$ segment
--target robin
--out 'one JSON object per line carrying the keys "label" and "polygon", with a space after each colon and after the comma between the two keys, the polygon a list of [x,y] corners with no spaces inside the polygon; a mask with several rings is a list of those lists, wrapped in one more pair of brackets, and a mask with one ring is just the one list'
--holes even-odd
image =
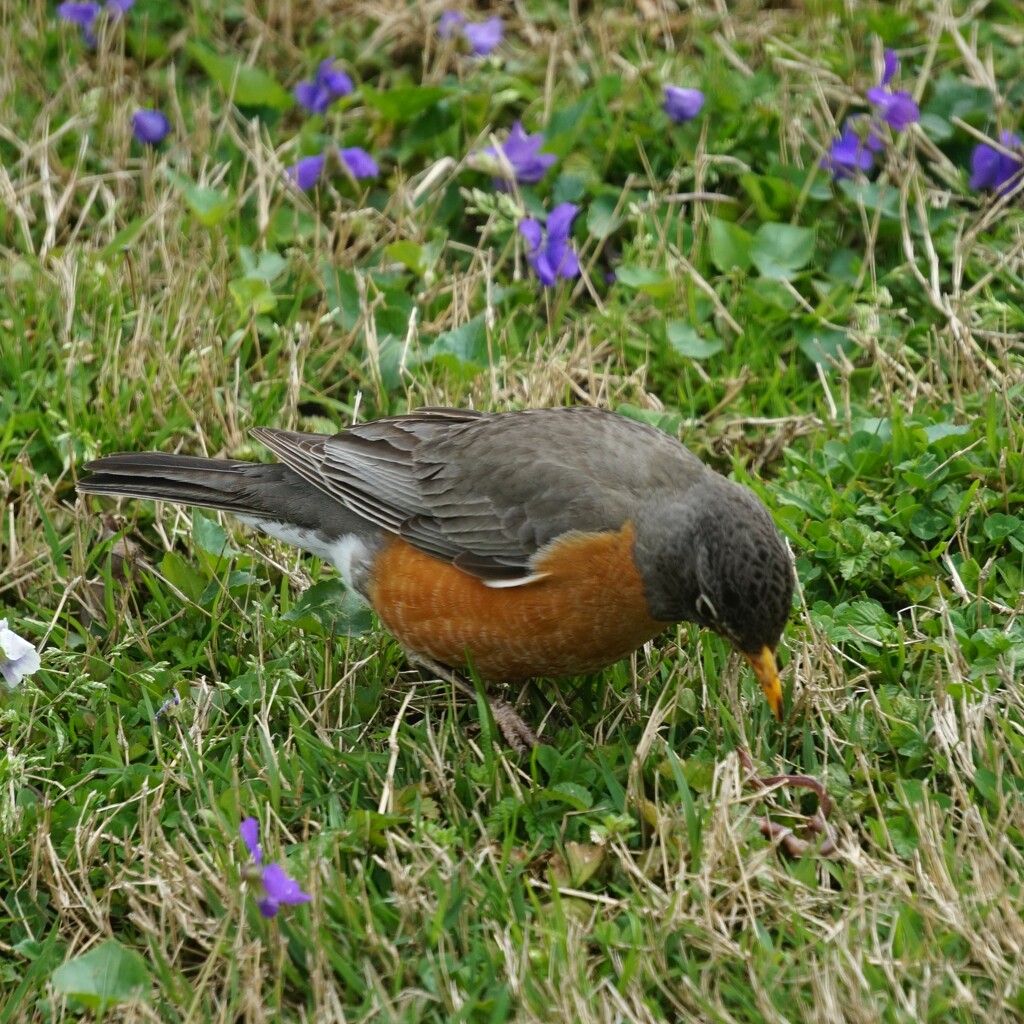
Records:
{"label": "robin", "polygon": [[363,597],[412,658],[428,665],[474,669],[492,682],[584,674],[609,666],[681,620],[705,626],[725,637],[749,662],[774,714],[781,719],[783,694],[774,657],[791,607],[794,579],[788,550],[766,507],[750,490],[714,472],[679,442],[650,426],[592,407],[574,407],[491,414],[436,408],[353,426],[331,436],[260,427],[251,432],[282,461],[267,464],[160,453],[118,453],[88,463],[79,492],[159,500],[226,511],[244,523],[334,563],[347,585]]}

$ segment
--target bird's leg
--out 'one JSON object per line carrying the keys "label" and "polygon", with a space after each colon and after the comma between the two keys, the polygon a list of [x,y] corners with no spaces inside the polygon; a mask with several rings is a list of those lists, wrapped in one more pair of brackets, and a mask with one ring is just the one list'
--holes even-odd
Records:
{"label": "bird's leg", "polygon": [[[806,775],[789,774],[766,777],[756,775],[753,763],[748,753],[741,747],[737,751],[742,766],[749,774],[745,781],[754,788],[764,790],[776,785],[782,785],[811,790],[818,797],[818,809],[806,822],[807,829],[816,835],[825,835],[817,851],[821,857],[834,857],[839,851],[838,838],[828,821],[831,810],[831,801],[823,784],[818,780]],[[776,843],[789,855],[795,857],[802,856],[810,846],[809,842],[799,838],[790,828],[772,822],[766,815],[759,825],[762,835]]]}
{"label": "bird's leg", "polygon": [[[509,702],[484,692],[494,719],[507,743],[520,755],[530,752],[541,743],[539,736],[523,719]],[[473,700],[477,698],[477,692],[473,685],[460,674],[429,657],[417,654],[410,656],[410,661],[415,665],[433,674],[452,685],[459,693]]]}

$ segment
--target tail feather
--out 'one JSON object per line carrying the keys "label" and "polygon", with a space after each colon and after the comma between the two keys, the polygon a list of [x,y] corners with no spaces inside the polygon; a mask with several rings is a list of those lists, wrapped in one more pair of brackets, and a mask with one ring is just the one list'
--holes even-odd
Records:
{"label": "tail feather", "polygon": [[152,452],[113,454],[86,464],[86,474],[76,484],[79,493],[164,501],[176,504],[220,510],[239,517],[248,524],[320,554],[324,544],[351,534],[366,538],[380,532],[339,500],[320,491],[283,463],[265,464]]}
{"label": "tail feather", "polygon": [[221,510],[238,515],[277,516],[288,513],[287,498],[309,489],[298,476],[284,466],[277,464],[271,465],[152,452],[148,453],[118,453],[90,462],[84,467],[89,473],[77,482],[76,488],[80,493],[165,501],[177,504]]}

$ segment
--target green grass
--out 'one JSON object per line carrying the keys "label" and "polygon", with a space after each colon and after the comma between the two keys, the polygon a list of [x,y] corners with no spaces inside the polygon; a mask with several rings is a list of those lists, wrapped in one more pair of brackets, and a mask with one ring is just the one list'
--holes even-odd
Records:
{"label": "green grass", "polygon": [[[104,1019],[171,1021],[1008,1021],[1024,1019],[1024,516],[1024,216],[1020,203],[967,189],[969,155],[978,138],[1021,127],[1020,12],[1016,4],[759,4],[611,5],[520,4],[496,57],[475,63],[436,46],[433,8],[390,1],[246,7],[142,1],[91,50],[43,5],[14,5],[0,24],[0,615],[41,649],[44,669],[0,701],[0,1024],[89,1016],[78,970],[99,961],[113,979]],[[430,403],[501,409],[569,403],[606,405],[656,423],[766,498],[795,553],[800,588],[783,651],[788,717],[775,724],[748,671],[718,638],[684,627],[595,679],[540,681],[524,690],[519,709],[553,744],[522,761],[504,747],[485,709],[408,669],[396,643],[334,585],[330,569],[237,527],[170,508],[75,499],[79,467],[101,452],[151,448],[264,459],[246,431],[258,424],[321,430]],[[922,123],[886,139],[873,180],[833,183],[817,162],[847,113],[861,111],[887,45],[902,53],[900,83],[921,102]],[[790,788],[764,795],[745,784],[738,749],[763,773],[804,772],[827,785],[841,853],[788,859],[760,835],[762,816],[801,829],[815,801]],[[584,278],[543,292],[527,265],[516,221],[573,201]],[[501,196],[464,158],[520,118],[560,160],[539,185]],[[314,899],[267,922],[259,916],[237,825],[255,813],[268,857],[285,861]],[[281,169],[329,142],[371,150],[383,171],[369,186],[338,179],[304,196],[284,184]],[[282,97],[326,55],[340,57],[358,89],[321,118],[306,120]],[[696,122],[673,127],[658,109],[664,82],[702,87],[709,102]],[[156,152],[128,140],[136,106],[160,106],[174,131]],[[153,719],[175,688],[183,700]]]}

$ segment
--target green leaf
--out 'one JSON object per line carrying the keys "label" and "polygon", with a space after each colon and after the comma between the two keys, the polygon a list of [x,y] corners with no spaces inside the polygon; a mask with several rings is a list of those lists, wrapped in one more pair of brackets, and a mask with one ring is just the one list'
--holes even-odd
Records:
{"label": "green leaf", "polygon": [[217,557],[229,557],[237,553],[230,541],[227,531],[214,519],[197,510],[193,516],[193,542],[200,550]]}
{"label": "green leaf", "polygon": [[[887,818],[886,825],[889,838],[897,855],[906,858],[912,857],[919,845],[919,836],[913,823],[905,815],[894,815]],[[910,944],[913,951],[920,952],[920,941],[915,931],[907,923],[913,919],[913,911],[909,906],[901,910],[898,919],[898,926],[894,933],[894,942]]]}
{"label": "green leaf", "polygon": [[991,513],[984,522],[983,531],[990,540],[999,541],[1020,531],[1024,525],[1020,517],[999,513]]}
{"label": "green leaf", "polygon": [[203,226],[212,227],[224,221],[234,210],[234,200],[226,193],[215,189],[198,186],[187,178],[173,171],[167,171],[166,175],[172,184],[183,196],[190,209]]}
{"label": "green leaf", "polygon": [[271,250],[266,250],[256,253],[248,246],[242,246],[239,250],[239,259],[244,271],[244,276],[248,278],[256,278],[266,282],[271,283],[284,273],[287,268],[287,261],[278,253]]}
{"label": "green leaf", "polygon": [[589,235],[596,239],[605,239],[615,232],[621,225],[623,221],[621,214],[616,212],[618,205],[618,198],[607,195],[603,195],[596,198],[589,205],[587,211],[587,227]]}
{"label": "green leaf", "polygon": [[947,73],[939,77],[930,91],[930,98],[922,110],[922,127],[926,118],[937,118],[949,122],[955,118],[971,120],[975,118],[986,119],[993,113],[993,96],[989,89],[971,84],[959,76]]}
{"label": "green leaf", "polygon": [[414,120],[425,111],[450,95],[452,90],[438,86],[430,87],[408,86],[381,91],[365,85],[361,88],[361,96],[366,104],[378,111],[384,119],[396,123],[407,123]]}
{"label": "green leaf", "polygon": [[169,583],[193,602],[199,602],[207,581],[187,562],[177,552],[167,552],[160,561],[160,573],[166,578]]}
{"label": "green leaf", "polygon": [[855,205],[862,204],[869,211],[874,212],[879,211],[884,219],[893,222],[899,222],[901,216],[899,204],[899,190],[883,182],[860,181],[853,179],[844,179],[838,183],[839,190]]}
{"label": "green leaf", "polygon": [[245,277],[232,280],[228,283],[229,290],[241,316],[248,318],[249,316],[268,314],[276,308],[277,298],[272,288],[263,280],[252,277]]}
{"label": "green leaf", "polygon": [[363,843],[384,846],[388,843],[386,835],[388,830],[402,824],[407,820],[406,816],[394,814],[382,814],[371,810],[354,808],[350,810],[345,820],[345,831]]}
{"label": "green leaf", "polygon": [[257,572],[245,569],[235,569],[228,573],[226,577],[218,583],[208,585],[220,589],[226,589],[230,591],[245,591],[252,590],[262,584]]}
{"label": "green leaf", "polygon": [[626,403],[616,405],[616,412],[629,418],[655,427],[672,436],[678,436],[682,426],[682,416],[678,413],[643,408]]}
{"label": "green leaf", "polygon": [[938,423],[929,424],[924,427],[924,433],[929,443],[934,443],[947,437],[952,436],[956,437],[965,435],[970,432],[972,428],[972,424],[958,424],[947,422],[936,422]]}
{"label": "green leaf", "polygon": [[668,298],[674,293],[675,285],[667,270],[629,265],[621,265],[616,272],[616,279],[618,283],[656,298]]}
{"label": "green leaf", "polygon": [[742,290],[744,298],[750,301],[751,309],[761,318],[774,317],[777,310],[788,314],[798,304],[798,297],[779,280],[763,277],[752,277],[746,279]]}
{"label": "green leaf", "polygon": [[787,224],[775,223],[762,224],[755,234],[750,254],[752,261],[762,276],[773,280],[792,280],[813,258],[815,247],[815,235],[812,229]]}
{"label": "green leaf", "polygon": [[304,630],[318,636],[339,635],[354,637],[363,635],[372,629],[372,617],[365,603],[338,579],[327,579],[319,582],[308,588],[296,603],[281,617],[285,621],[294,623]]}
{"label": "green leaf", "polygon": [[861,256],[849,248],[839,248],[834,251],[829,258],[826,273],[828,280],[833,283],[852,285],[857,281],[862,260]]}
{"label": "green leaf", "polygon": [[244,65],[234,57],[215,53],[199,43],[191,42],[186,45],[186,50],[203,68],[210,77],[219,84],[238,106],[267,107],[284,111],[294,105],[293,97],[273,77],[260,67]]}
{"label": "green leaf", "polygon": [[338,268],[331,261],[325,260],[320,263],[320,271],[329,308],[346,332],[353,330],[362,316],[359,282],[355,271]]}
{"label": "green leaf", "polygon": [[234,206],[233,200],[224,193],[213,189],[193,187],[186,192],[186,199],[195,216],[204,227],[212,227],[223,222],[233,210]]}
{"label": "green leaf", "polygon": [[547,141],[543,151],[555,152],[564,155],[568,153],[581,133],[587,130],[590,125],[589,117],[595,102],[594,94],[588,91],[583,96],[578,103],[570,104],[555,104],[545,130]]}
{"label": "green leaf", "polygon": [[593,796],[586,788],[575,783],[564,781],[545,789],[538,794],[539,798],[554,801],[565,802],[578,811],[589,809],[593,803]]}
{"label": "green leaf", "polygon": [[754,236],[734,223],[713,216],[710,221],[710,258],[715,267],[723,273],[729,273],[735,268],[746,271],[751,263],[751,252],[754,242]]}
{"label": "green leaf", "polygon": [[429,347],[423,357],[423,361],[439,361],[456,369],[468,369],[475,372],[489,365],[490,361],[487,343],[487,334],[485,316],[481,314],[459,327],[441,334],[437,338]]}
{"label": "green leaf", "polygon": [[990,804],[998,807],[1000,803],[998,777],[992,772],[983,768],[978,768],[975,775],[974,782],[976,788],[983,798]]}
{"label": "green leaf", "polygon": [[143,234],[144,230],[150,222],[151,218],[144,216],[140,216],[135,218],[117,233],[113,240],[100,250],[99,257],[101,261],[105,261],[113,255],[117,254],[132,246],[138,237]]}
{"label": "green leaf", "polygon": [[587,184],[586,179],[567,173],[568,168],[556,178],[552,189],[551,202],[553,206],[565,202],[577,204],[581,203],[585,198],[587,190]]}
{"label": "green leaf", "polygon": [[921,508],[913,514],[909,526],[910,532],[915,536],[923,540],[930,540],[943,534],[952,525],[949,515],[933,509]]}
{"label": "green leaf", "polygon": [[782,178],[768,175],[756,175],[752,173],[747,173],[740,176],[741,184],[754,205],[759,218],[763,221],[772,222],[778,221],[789,214],[795,203],[799,194],[797,188],[791,183]]}
{"label": "green leaf", "polygon": [[840,356],[855,349],[856,345],[844,331],[817,326],[801,328],[794,333],[801,353],[814,364],[820,364],[827,368],[831,368]]}
{"label": "green leaf", "polygon": [[872,599],[861,599],[836,606],[836,619],[848,627],[862,631],[869,636],[887,636],[893,629],[892,618],[882,605]]}
{"label": "green leaf", "polygon": [[31,961],[38,959],[43,952],[45,948],[42,943],[34,939],[30,939],[26,938],[16,943],[12,946],[12,950],[19,955]]}
{"label": "green leaf", "polygon": [[408,378],[410,368],[419,364],[420,360],[409,350],[404,336],[397,336],[389,332],[377,335],[378,354],[381,382],[386,391],[391,392],[401,387]]}
{"label": "green leaf", "polygon": [[666,326],[667,337],[673,350],[683,357],[698,360],[706,359],[722,350],[725,344],[719,339],[715,338],[707,339],[701,336],[693,326],[683,321],[670,321]]}
{"label": "green leaf", "polygon": [[929,139],[936,143],[948,141],[954,134],[954,126],[944,118],[932,113],[922,113],[919,120],[920,130],[924,132]]}
{"label": "green leaf", "polygon": [[387,257],[401,263],[417,275],[422,275],[426,267],[426,263],[423,246],[407,240],[392,243],[386,246],[384,251]]}
{"label": "green leaf", "polygon": [[272,214],[266,237],[267,244],[286,247],[307,243],[316,235],[320,221],[309,211],[287,204],[278,207]]}
{"label": "green leaf", "polygon": [[139,999],[148,999],[151,977],[145,961],[137,952],[126,948],[114,939],[109,939],[89,952],[66,962],[53,972],[50,981],[57,992],[77,1000],[95,1012],[103,1013],[107,1008]]}

